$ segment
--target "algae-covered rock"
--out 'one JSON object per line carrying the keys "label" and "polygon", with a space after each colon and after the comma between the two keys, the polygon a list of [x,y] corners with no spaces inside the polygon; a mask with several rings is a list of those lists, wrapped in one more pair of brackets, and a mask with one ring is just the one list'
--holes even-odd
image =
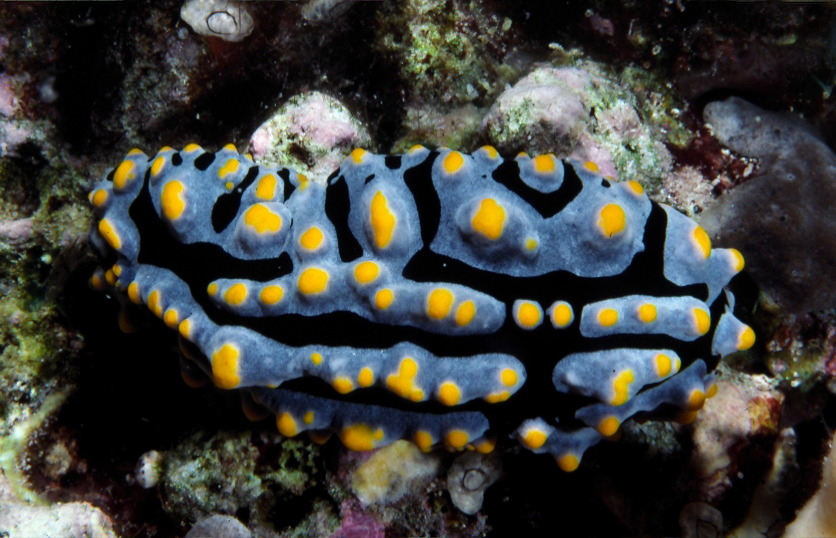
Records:
{"label": "algae-covered rock", "polygon": [[432,0],[405,0],[396,2],[386,2],[377,15],[378,32],[376,46],[382,55],[391,59],[400,70],[400,76],[406,87],[409,100],[417,102],[429,102],[451,106],[472,103],[482,104],[496,93],[512,73],[501,61],[514,32],[512,21],[494,12],[490,3],[459,0],[443,2]]}
{"label": "algae-covered rock", "polygon": [[[285,440],[280,443],[278,434],[264,434],[258,436],[248,432],[233,433],[221,432],[209,439],[198,432],[166,455],[161,488],[164,509],[182,522],[194,522],[213,514],[235,514],[242,509],[247,509],[253,521],[266,521],[273,510],[281,510],[281,499],[287,496],[298,496],[314,485],[313,475],[317,470],[318,446],[298,440]],[[271,445],[278,450],[265,450]]]}
{"label": "algae-covered rock", "polygon": [[5,475],[0,472],[0,535],[10,537],[53,537],[57,538],[81,536],[92,538],[114,538],[118,536],[113,527],[113,523],[106,513],[89,503],[83,502],[58,503],[48,506],[29,503],[15,497],[12,486]]}
{"label": "algae-covered rock", "polygon": [[581,96],[591,83],[590,74],[580,69],[543,67],[534,70],[500,95],[483,121],[483,127],[489,140],[495,143],[500,151],[511,152],[525,146],[528,151],[552,151],[561,156],[571,154],[585,128],[588,111]]}
{"label": "algae-covered rock", "polygon": [[444,146],[452,148],[467,148],[474,147],[479,131],[484,111],[472,105],[466,105],[448,110],[432,106],[420,105],[407,108],[404,123],[404,127],[408,130],[401,138],[396,141],[391,149],[391,153],[405,153],[416,144],[425,145],[430,147]]}
{"label": "algae-covered rock", "polygon": [[[482,136],[503,153],[527,152],[531,154],[553,152],[558,156],[594,162],[603,175],[623,179],[628,178],[640,181],[652,196],[659,195],[662,182],[673,170],[673,157],[665,145],[663,132],[670,132],[678,122],[676,108],[662,84],[636,70],[617,76],[600,63],[574,60],[570,57],[566,66],[539,65],[498,97],[482,121]],[[686,131],[680,125],[676,131]]]}
{"label": "algae-covered rock", "polygon": [[255,160],[267,166],[285,166],[294,168],[298,172],[310,175],[315,181],[323,181],[355,147],[369,148],[372,142],[367,130],[342,102],[323,93],[314,91],[293,96],[270,118],[255,130],[250,141],[250,150]]}

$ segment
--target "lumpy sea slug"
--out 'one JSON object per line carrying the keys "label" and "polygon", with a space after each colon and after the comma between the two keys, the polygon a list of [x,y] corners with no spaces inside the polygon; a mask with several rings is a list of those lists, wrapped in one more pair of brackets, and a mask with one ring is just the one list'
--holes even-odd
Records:
{"label": "lumpy sea slug", "polygon": [[104,263],[91,279],[92,286],[110,291],[127,303],[144,306],[180,335],[184,351],[223,389],[242,389],[250,401],[274,412],[280,433],[290,436],[306,431],[320,441],[333,431],[350,450],[369,450],[406,437],[424,451],[440,443],[451,449],[471,448],[486,452],[512,435],[533,452],[553,454],[562,470],[575,470],[587,448],[612,435],[631,417],[689,420],[716,389],[710,373],[719,357],[752,346],[755,332],[735,317],[735,301],[728,285],[745,263],[737,250],[712,248],[708,235],[696,222],[672,209],[650,201],[637,181],[613,182],[601,176],[595,164],[559,160],[551,154],[504,159],[489,145],[469,155],[445,148],[431,150],[418,145],[403,155],[376,155],[357,148],[322,185],[289,168],[261,167],[229,145],[214,153],[192,144],[179,151],[166,146],[151,158],[135,148],[89,193],[96,220],[90,239]]}

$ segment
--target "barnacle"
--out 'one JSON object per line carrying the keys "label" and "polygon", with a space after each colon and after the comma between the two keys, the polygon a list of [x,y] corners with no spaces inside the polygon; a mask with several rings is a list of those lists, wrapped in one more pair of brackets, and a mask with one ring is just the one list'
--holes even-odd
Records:
{"label": "barnacle", "polygon": [[180,16],[197,34],[208,37],[215,37],[226,41],[239,42],[248,36],[252,31],[254,24],[253,18],[245,7],[241,3],[230,0],[186,0],[181,7]]}

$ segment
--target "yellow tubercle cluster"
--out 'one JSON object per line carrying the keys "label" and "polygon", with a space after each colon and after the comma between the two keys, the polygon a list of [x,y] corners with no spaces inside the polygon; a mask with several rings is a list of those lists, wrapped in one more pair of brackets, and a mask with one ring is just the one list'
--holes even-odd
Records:
{"label": "yellow tubercle cluster", "polygon": [[490,240],[494,241],[500,238],[502,235],[506,219],[506,212],[502,205],[496,200],[492,198],[485,198],[480,202],[476,211],[471,220],[471,224],[473,231]]}
{"label": "yellow tubercle cluster", "polygon": [[379,190],[373,197],[369,208],[370,222],[375,245],[379,249],[385,249],[390,245],[397,226],[397,217],[390,207],[386,196]]}
{"label": "yellow tubercle cluster", "polygon": [[415,401],[420,401],[424,400],[424,390],[419,386],[415,384],[415,379],[418,373],[418,364],[412,357],[404,357],[400,362],[396,373],[389,374],[386,379],[386,385],[388,389],[402,397]]}

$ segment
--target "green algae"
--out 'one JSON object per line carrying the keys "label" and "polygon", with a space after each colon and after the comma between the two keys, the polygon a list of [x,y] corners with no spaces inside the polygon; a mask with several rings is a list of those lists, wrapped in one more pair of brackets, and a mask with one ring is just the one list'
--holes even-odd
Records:
{"label": "green algae", "polygon": [[661,134],[664,129],[657,122],[670,117],[662,112],[662,107],[652,105],[658,101],[665,102],[663,97],[654,97],[671,93],[662,82],[655,79],[646,72],[637,68],[626,69],[619,74],[600,64],[585,61],[581,64],[594,75],[593,82],[588,88],[585,103],[596,120],[592,130],[592,138],[612,155],[615,167],[621,177],[639,180],[651,194],[658,191],[665,176],[670,173],[672,164],[671,156],[661,141],[666,139]]}
{"label": "green algae", "polygon": [[303,495],[317,485],[316,475],[320,472],[321,459],[318,445],[293,439],[283,439],[278,434],[222,431],[210,437],[201,432],[195,433],[166,453],[163,465],[162,494],[163,508],[182,523],[194,522],[208,515],[218,513],[234,515],[243,509],[247,509],[251,520],[264,523],[271,519],[273,512],[281,510],[282,500]]}
{"label": "green algae", "polygon": [[620,78],[624,86],[630,89],[636,98],[635,104],[643,119],[657,135],[672,146],[681,149],[687,147],[694,138],[695,133],[685,125],[682,119],[682,114],[686,105],[681,96],[673,90],[669,81],[662,77],[659,73],[645,70],[634,66],[628,66],[621,71]]}
{"label": "green algae", "polygon": [[20,500],[36,504],[48,504],[28,487],[25,476],[27,465],[20,460],[25,452],[30,439],[46,420],[63,405],[70,393],[70,388],[61,391],[53,393],[42,399],[36,412],[31,412],[24,418],[18,418],[12,427],[7,428],[8,421],[4,421],[3,435],[0,435],[0,468],[7,479],[15,496]]}
{"label": "green algae", "polygon": [[87,180],[57,159],[52,165],[38,156],[25,159],[0,158],[0,218],[18,231],[0,238],[0,318],[5,321],[0,328],[0,383],[5,388],[0,395],[0,454],[3,471],[9,478],[16,495],[22,499],[33,500],[38,496],[28,489],[25,479],[23,457],[33,433],[59,408],[74,388],[76,369],[73,360],[76,335],[66,328],[58,302],[66,273],[61,256],[62,249],[88,229],[89,211],[81,193]]}
{"label": "green algae", "polygon": [[465,150],[473,149],[478,137],[481,120],[484,110],[471,105],[467,105],[444,112],[431,107],[416,107],[407,109],[403,127],[408,131],[392,145],[389,153],[405,153],[413,146],[417,144],[435,147],[443,146]]}
{"label": "green algae", "polygon": [[[665,146],[685,147],[695,135],[680,121],[681,108],[676,106],[679,102],[670,85],[651,73],[636,67],[629,67],[617,74],[597,63],[593,70],[607,82],[593,84],[589,93],[588,105],[593,112],[598,124],[593,130],[593,138],[612,154],[615,167],[623,177],[639,180],[651,195],[659,192],[663,179],[672,171],[672,158]],[[624,111],[628,111],[631,116],[625,117]]]}
{"label": "green algae", "polygon": [[658,75],[637,67],[618,69],[589,59],[575,49],[567,50],[555,43],[550,62],[534,65],[528,74],[510,91],[500,96],[488,116],[484,131],[485,137],[504,151],[555,152],[563,158],[580,149],[582,154],[591,151],[593,160],[611,160],[619,177],[637,179],[652,195],[660,193],[663,179],[672,172],[674,159],[667,147],[684,148],[692,141],[694,134],[683,122],[682,117],[685,106],[671,86]]}
{"label": "green algae", "polygon": [[[7,160],[0,162],[0,192],[6,201],[1,212],[8,218],[31,218],[31,229],[14,240],[0,241],[0,284],[4,292],[0,301],[0,316],[9,321],[0,327],[0,344],[3,348],[0,363],[0,379],[11,389],[3,392],[0,403],[4,408],[12,401],[21,399],[15,388],[19,386],[35,387],[63,374],[66,367],[61,359],[72,336],[63,328],[56,300],[60,293],[60,272],[56,262],[61,257],[62,243],[68,243],[87,231],[90,214],[78,193],[80,177],[61,166],[49,166],[33,176]],[[31,182],[38,196],[36,209],[20,214],[28,202],[16,205],[4,197],[11,193],[19,193],[24,182]]]}
{"label": "green algae", "polygon": [[[534,112],[536,104],[532,98],[524,97],[507,108],[502,123],[498,126],[494,126],[492,123],[487,125],[486,135],[489,140],[494,141],[501,147],[505,146],[518,145],[515,141],[521,138],[531,138],[530,131],[538,126],[539,119],[535,117]],[[530,151],[533,148],[525,148]]]}
{"label": "green algae", "polygon": [[831,370],[836,342],[836,311],[831,310],[797,314],[786,314],[762,297],[761,303],[764,307],[758,310],[753,321],[756,332],[761,342],[755,345],[761,352],[757,354],[752,354],[739,358],[740,368],[754,368],[765,364],[771,375],[792,388],[806,393],[817,387],[832,374],[826,373],[829,361]]}
{"label": "green algae", "polygon": [[483,2],[460,0],[440,2],[428,0],[407,0],[402,2],[387,2],[377,13],[378,37],[376,48],[400,68],[400,76],[407,86],[413,101],[427,103],[442,103],[452,106],[472,103],[486,105],[512,76],[514,71],[500,62],[506,43],[515,31],[509,21],[488,10]]}

